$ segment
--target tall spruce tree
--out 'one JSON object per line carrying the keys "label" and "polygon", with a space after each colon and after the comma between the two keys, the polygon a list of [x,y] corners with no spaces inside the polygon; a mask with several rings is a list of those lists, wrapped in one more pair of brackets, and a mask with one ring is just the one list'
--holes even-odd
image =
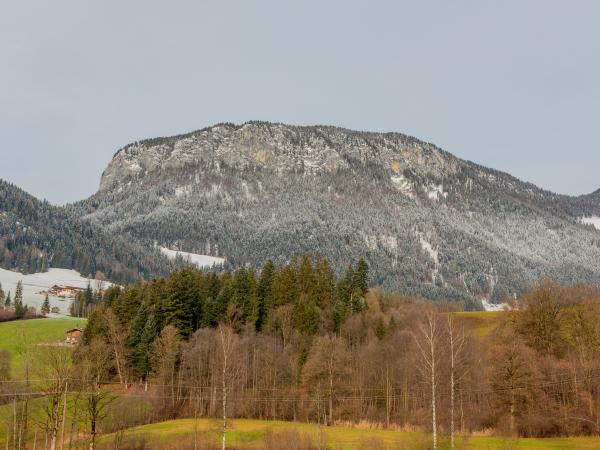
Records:
{"label": "tall spruce tree", "polygon": [[15,304],[18,302],[22,302],[23,300],[23,288],[22,281],[18,281],[15,292],[15,295],[14,300]]}
{"label": "tall spruce tree", "polygon": [[268,305],[273,301],[271,300],[272,294],[272,287],[275,276],[275,267],[273,262],[270,258],[263,266],[259,278],[257,295],[258,305],[258,315],[256,323],[256,330],[260,331],[266,322],[268,311]]}
{"label": "tall spruce tree", "polygon": [[169,296],[165,304],[165,324],[174,326],[183,338],[187,339],[197,327],[197,318],[194,313],[194,308],[198,295],[198,290],[194,282],[193,269],[189,268],[175,271],[171,277],[169,283]]}
{"label": "tall spruce tree", "polygon": [[22,281],[19,281],[16,286],[14,302],[15,315],[18,319],[24,317],[27,308],[23,304],[23,288]]}
{"label": "tall spruce tree", "polygon": [[357,263],[357,267],[355,272],[354,289],[360,296],[364,298],[368,290],[369,284],[369,268],[367,263],[364,258],[361,257]]}
{"label": "tall spruce tree", "polygon": [[48,315],[50,312],[50,305],[49,296],[50,295],[46,294],[44,301],[41,307],[41,313],[44,315]]}
{"label": "tall spruce tree", "polygon": [[295,271],[291,265],[286,265],[278,271],[273,284],[272,291],[272,303],[268,305],[270,310],[286,304],[294,304],[298,296],[299,292],[297,280]]}
{"label": "tall spruce tree", "polygon": [[354,301],[353,286],[355,276],[353,266],[349,265],[343,277],[340,278],[336,286],[335,301],[333,312],[334,329],[336,332],[340,330],[342,324],[346,319],[352,310],[352,302]]}
{"label": "tall spruce tree", "polygon": [[83,305],[85,306],[90,305],[94,303],[94,294],[90,284],[88,281],[88,284],[83,294]]}
{"label": "tall spruce tree", "polygon": [[144,329],[137,346],[134,351],[137,356],[135,363],[135,370],[142,375],[144,379],[148,376],[152,369],[150,356],[153,343],[160,332],[155,314],[151,312],[148,317]]}
{"label": "tall spruce tree", "polygon": [[232,283],[232,294],[228,308],[228,313],[230,322],[238,331],[245,324],[249,324],[256,326],[258,314],[258,307],[257,284],[254,270],[248,269],[242,267],[234,273]]}
{"label": "tall spruce tree", "polygon": [[207,299],[205,311],[203,318],[203,326],[215,327],[226,320],[227,316],[227,310],[233,295],[233,284],[230,272],[225,272],[219,282],[220,288],[216,296],[213,291]]}
{"label": "tall spruce tree", "polygon": [[146,302],[142,302],[139,307],[131,323],[129,336],[128,341],[128,346],[131,348],[135,348],[139,342],[141,338],[142,333],[149,314],[149,309]]}
{"label": "tall spruce tree", "polygon": [[316,286],[315,286],[317,301],[317,306],[322,309],[330,309],[333,303],[334,289],[334,276],[327,260],[318,254],[316,258],[315,266]]}

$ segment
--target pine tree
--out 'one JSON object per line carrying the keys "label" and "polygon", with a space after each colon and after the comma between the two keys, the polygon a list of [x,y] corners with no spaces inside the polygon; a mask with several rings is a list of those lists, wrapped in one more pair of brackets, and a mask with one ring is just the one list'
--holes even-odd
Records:
{"label": "pine tree", "polygon": [[311,300],[315,299],[316,289],[316,279],[311,259],[307,254],[304,254],[300,260],[297,271],[297,277],[299,289],[300,293],[308,296]]}
{"label": "pine tree", "polygon": [[159,330],[155,314],[149,309],[145,302],[140,305],[136,316],[132,322],[130,338],[127,345],[132,349],[130,356],[131,365],[138,374],[145,379],[151,370],[150,363],[150,351],[154,340],[159,333]]}
{"label": "pine tree", "polygon": [[314,301],[308,295],[303,293],[299,297],[294,306],[294,317],[296,329],[302,333],[308,335],[313,335],[318,331],[319,321],[319,315]]}
{"label": "pine tree", "polygon": [[138,357],[135,363],[135,368],[138,373],[142,374],[144,379],[148,376],[152,369],[150,359],[151,350],[154,342],[159,333],[159,329],[155,315],[150,313],[147,320],[139,342],[134,351]]}
{"label": "pine tree", "polygon": [[0,284],[0,307],[2,307],[4,306],[5,298],[5,293],[2,287],[1,282]]}
{"label": "pine tree", "polygon": [[232,284],[232,296],[228,308],[233,314],[229,319],[238,331],[243,324],[250,323],[255,326],[258,315],[258,301],[256,277],[253,270],[249,270],[245,268],[241,268],[234,273]]}
{"label": "pine tree", "polygon": [[280,306],[288,304],[294,304],[299,294],[299,290],[295,272],[291,266],[292,265],[286,265],[277,272],[272,289],[272,303],[268,305],[270,310]]}
{"label": "pine tree", "polygon": [[343,277],[338,282],[336,286],[335,305],[334,303],[333,314],[334,330],[338,332],[352,309],[352,303],[354,300],[353,286],[354,276],[354,271],[353,266],[349,265]]}
{"label": "pine tree", "polygon": [[138,344],[141,338],[142,333],[149,314],[149,310],[145,301],[139,307],[131,323],[129,337],[127,345],[131,348],[135,348]]}
{"label": "pine tree", "polygon": [[368,290],[369,282],[369,269],[368,265],[362,256],[358,262],[355,274],[354,285],[354,291],[364,298]]}
{"label": "pine tree", "polygon": [[12,305],[11,292],[9,291],[6,297],[5,302],[4,304],[6,308],[10,308]]}
{"label": "pine tree", "polygon": [[271,299],[272,295],[272,287],[275,276],[275,267],[273,262],[270,258],[263,266],[259,279],[257,292],[258,308],[258,315],[256,323],[256,330],[260,331],[267,320],[268,306],[272,301]]}
{"label": "pine tree", "polygon": [[27,308],[23,304],[23,291],[22,280],[17,283],[15,294],[14,303],[15,314],[16,318],[20,318],[24,317]]}
{"label": "pine tree", "polygon": [[333,303],[334,289],[334,277],[328,262],[327,260],[323,258],[318,254],[316,258],[315,269],[316,281],[315,292],[317,305],[322,309],[330,309]]}
{"label": "pine tree", "polygon": [[94,299],[93,291],[89,282],[84,292],[83,297],[83,304],[86,306],[92,304]]}
{"label": "pine tree", "polygon": [[220,323],[226,320],[228,305],[230,304],[233,293],[231,274],[229,272],[225,272],[219,281],[220,289],[216,294],[213,292],[207,299],[205,311],[202,322],[203,326],[215,327]]}
{"label": "pine tree", "polygon": [[170,294],[165,305],[165,324],[174,326],[179,332],[182,338],[187,339],[197,327],[197,319],[194,309],[199,292],[194,283],[193,269],[189,268],[184,270],[175,271],[170,280]]}
{"label": "pine tree", "polygon": [[50,303],[48,294],[46,294],[44,301],[41,308],[41,313],[44,315],[48,315],[50,312]]}
{"label": "pine tree", "polygon": [[15,305],[19,302],[22,302],[23,300],[23,288],[22,281],[18,281],[16,288],[15,295],[14,299]]}
{"label": "pine tree", "polygon": [[380,317],[378,321],[376,326],[375,333],[376,337],[381,341],[386,335],[387,334],[387,330],[384,322],[382,317]]}

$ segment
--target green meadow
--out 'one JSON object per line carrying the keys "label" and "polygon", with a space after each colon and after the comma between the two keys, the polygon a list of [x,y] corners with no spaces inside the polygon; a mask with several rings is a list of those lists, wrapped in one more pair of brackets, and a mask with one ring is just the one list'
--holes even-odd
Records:
{"label": "green meadow", "polygon": [[22,374],[23,366],[23,360],[27,352],[39,344],[46,344],[57,343],[65,339],[65,331],[71,328],[79,326],[85,326],[86,319],[72,318],[48,318],[44,319],[39,319],[12,321],[0,323],[0,349],[8,351],[11,359],[11,372],[12,378],[18,378]]}
{"label": "green meadow", "polygon": [[[400,449],[424,449],[431,448],[431,436],[426,433],[343,427],[322,427],[315,424],[241,419],[229,420],[229,430],[227,434],[228,449],[263,449],[270,438],[280,443],[298,439],[306,443],[310,441],[312,448],[355,450]],[[115,442],[138,448],[163,449],[194,448],[194,439],[211,449],[220,443],[221,435],[221,421],[212,419],[179,419],[132,428],[121,434],[106,435],[101,438],[99,448],[104,449],[114,448]],[[600,449],[600,438],[588,437],[540,439],[512,439],[497,437],[471,436],[457,438],[456,448],[465,449],[529,449],[533,450],[570,449]],[[440,450],[449,448],[448,436],[443,436],[439,443]]]}

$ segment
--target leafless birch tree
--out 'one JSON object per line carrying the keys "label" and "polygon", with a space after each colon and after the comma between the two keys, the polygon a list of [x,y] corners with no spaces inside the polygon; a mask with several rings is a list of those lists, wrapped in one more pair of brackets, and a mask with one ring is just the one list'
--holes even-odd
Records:
{"label": "leafless birch tree", "polygon": [[221,364],[221,377],[222,399],[223,424],[222,431],[222,450],[226,449],[227,416],[228,386],[228,382],[231,375],[231,359],[237,340],[237,336],[232,328],[221,323],[218,328],[217,332],[220,355],[222,359]]}
{"label": "leafless birch tree", "polygon": [[415,339],[416,345],[418,349],[424,374],[429,380],[431,392],[431,416],[433,445],[433,449],[437,450],[437,427],[436,404],[436,389],[437,385],[436,374],[436,365],[438,361],[439,330],[438,323],[438,312],[433,309],[428,309],[425,314],[424,322],[420,324]]}
{"label": "leafless birch tree", "polygon": [[458,365],[460,364],[466,342],[464,327],[457,325],[454,314],[450,312],[447,315],[446,328],[449,350],[450,365],[449,369],[450,387],[450,441],[451,449],[455,450],[455,398],[456,386],[461,376],[457,371]]}

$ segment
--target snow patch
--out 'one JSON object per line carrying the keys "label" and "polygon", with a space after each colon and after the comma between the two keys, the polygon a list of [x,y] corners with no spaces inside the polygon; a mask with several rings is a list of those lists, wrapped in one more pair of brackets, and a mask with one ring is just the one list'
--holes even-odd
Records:
{"label": "snow patch", "polygon": [[192,192],[192,186],[188,185],[189,186],[179,186],[175,188],[175,196],[179,198],[180,197],[189,196]]}
{"label": "snow patch", "polygon": [[597,230],[600,230],[600,217],[596,216],[591,216],[589,217],[581,217],[580,219],[581,223],[594,226]]}
{"label": "snow patch", "polygon": [[242,181],[241,184],[242,191],[244,196],[247,200],[253,200],[251,201],[257,200],[257,199],[251,192],[247,182],[246,181]]}
{"label": "snow patch", "polygon": [[390,179],[394,187],[402,193],[410,198],[414,198],[413,190],[411,182],[402,175],[391,175]]}
{"label": "snow patch", "polygon": [[377,236],[371,235],[363,235],[364,239],[368,249],[372,251],[374,251],[377,247]]}
{"label": "snow patch", "polygon": [[208,255],[197,254],[169,249],[165,247],[158,246],[159,250],[166,256],[171,259],[175,259],[179,256],[190,263],[195,265],[200,268],[219,266],[224,265],[225,259],[221,257],[216,257]]}
{"label": "snow patch", "polygon": [[[64,287],[69,286],[83,289],[87,287],[89,283],[93,290],[105,289],[113,284],[109,282],[91,279],[84,277],[77,271],[66,269],[50,268],[47,272],[43,272],[25,275],[21,273],[2,269],[0,269],[0,282],[6,295],[10,291],[12,298],[14,298],[17,283],[22,280],[23,286],[23,303],[33,307],[39,310],[46,296],[38,293],[46,290],[57,284]],[[51,307],[58,307],[61,314],[68,314],[72,299],[59,298],[51,295],[49,297]]]}
{"label": "snow patch", "polygon": [[125,164],[129,171],[136,173],[138,173],[142,171],[142,168],[139,163],[135,160],[133,161]]}
{"label": "snow patch", "polygon": [[396,254],[398,249],[398,244],[397,237],[393,236],[388,236],[384,235],[380,237],[380,241],[381,241],[383,247],[389,251],[394,254]]}
{"label": "snow patch", "polygon": [[363,234],[363,238],[369,250],[374,251],[380,246],[389,252],[393,255],[397,255],[398,249],[398,240],[396,236],[386,235],[369,235]]}
{"label": "snow patch", "polygon": [[492,312],[505,311],[510,310],[510,306],[506,303],[494,304],[487,301],[486,299],[482,298],[481,301],[483,307],[485,311]]}
{"label": "snow patch", "polygon": [[429,186],[427,192],[428,198],[434,201],[439,201],[440,197],[447,198],[448,193],[444,191],[443,186],[444,185],[435,185],[433,186]]}
{"label": "snow patch", "polygon": [[426,240],[421,233],[418,233],[419,242],[422,248],[430,257],[436,266],[436,267],[439,266],[439,254],[438,250],[433,247],[431,243]]}
{"label": "snow patch", "polygon": [[431,272],[431,280],[435,283],[439,276],[443,282],[443,278],[440,273],[439,257],[439,253],[438,249],[433,247],[433,246],[425,237],[422,232],[416,232],[420,244],[422,249],[426,252],[435,265]]}

